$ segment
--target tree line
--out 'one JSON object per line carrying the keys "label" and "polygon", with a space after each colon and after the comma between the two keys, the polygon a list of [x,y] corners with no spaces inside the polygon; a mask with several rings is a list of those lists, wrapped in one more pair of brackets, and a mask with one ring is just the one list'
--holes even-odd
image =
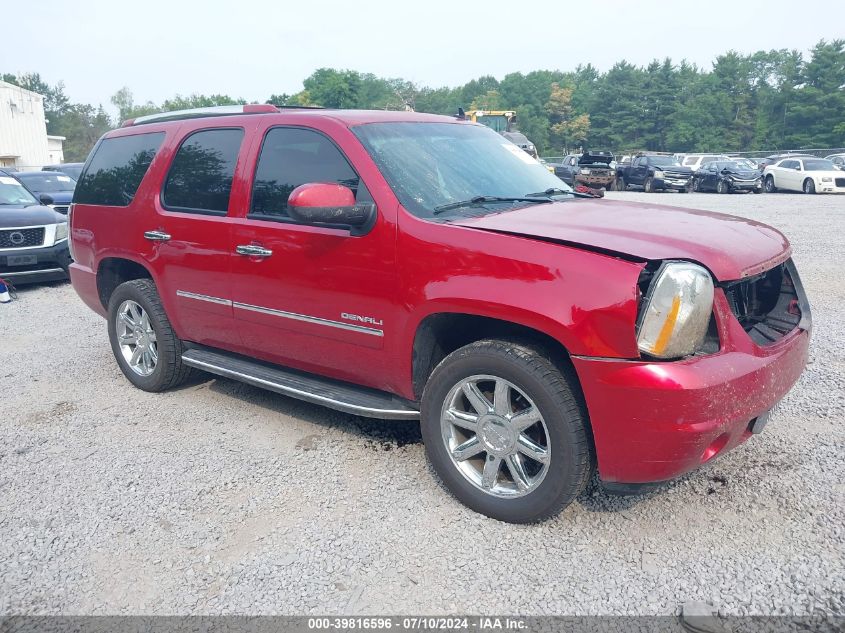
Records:
{"label": "tree line", "polygon": [[[656,60],[643,67],[620,61],[604,73],[587,63],[570,71],[548,70],[506,74],[501,80],[487,74],[458,87],[424,87],[400,78],[385,78],[348,69],[319,68],[303,81],[303,89],[295,94],[273,93],[264,102],[280,105],[314,105],[332,108],[400,109],[454,115],[460,106],[466,110],[516,110],[519,128],[534,142],[541,154],[558,154],[579,146],[620,151],[640,150],[686,152],[737,151],[845,147],[845,40],[821,41],[806,56],[797,50],[771,50],[745,55],[730,51],[717,57],[708,70],[684,61]],[[63,84],[49,85],[36,73],[20,75],[3,74],[1,79],[44,94],[48,133],[66,136],[65,160],[83,160],[97,138],[122,120],[156,112],[205,106],[243,104],[246,100],[221,94],[176,96],[161,103],[135,103],[130,89],[122,88],[110,99],[119,116],[113,121],[102,106],[73,103],[66,97]]]}

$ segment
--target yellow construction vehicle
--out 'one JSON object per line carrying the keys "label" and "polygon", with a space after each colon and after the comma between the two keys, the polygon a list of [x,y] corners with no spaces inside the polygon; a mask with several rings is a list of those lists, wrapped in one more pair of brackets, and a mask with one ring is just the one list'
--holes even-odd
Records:
{"label": "yellow construction vehicle", "polygon": [[522,133],[516,129],[516,121],[517,119],[515,111],[495,110],[474,110],[465,113],[466,118],[474,122],[480,123],[492,129],[517,145],[527,153],[535,158],[539,158],[535,145]]}

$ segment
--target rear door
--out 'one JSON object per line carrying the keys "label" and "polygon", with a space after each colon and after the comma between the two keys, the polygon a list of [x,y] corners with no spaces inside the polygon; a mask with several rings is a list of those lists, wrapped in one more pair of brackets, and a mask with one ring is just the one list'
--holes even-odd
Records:
{"label": "rear door", "polygon": [[157,282],[170,317],[182,337],[207,345],[237,350],[241,342],[234,325],[232,303],[231,238],[232,224],[229,212],[233,176],[245,135],[245,127],[234,125],[230,127],[198,128],[195,122],[180,128],[180,140],[160,181],[162,185],[154,200],[156,213],[144,229],[147,257],[153,262],[158,274]]}
{"label": "rear door", "polygon": [[349,230],[298,224],[286,210],[289,192],[301,184],[317,182],[342,184],[352,189],[358,202],[373,202],[369,189],[344,153],[328,135],[312,127],[277,126],[267,128],[257,149],[250,194],[244,197],[247,208],[239,213],[246,216],[233,229],[231,249],[234,253],[240,245],[264,248],[264,256],[233,255],[233,280],[234,318],[247,354],[273,362],[385,389],[385,329],[396,323],[392,298],[399,296],[395,259],[395,224],[385,219],[385,209],[379,209],[376,224],[364,235],[352,235]]}

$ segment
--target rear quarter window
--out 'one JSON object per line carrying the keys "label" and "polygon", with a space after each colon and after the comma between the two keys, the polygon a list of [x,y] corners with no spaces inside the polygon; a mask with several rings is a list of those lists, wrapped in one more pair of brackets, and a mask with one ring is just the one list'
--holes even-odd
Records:
{"label": "rear quarter window", "polygon": [[111,206],[129,206],[150,165],[165,137],[165,132],[150,133],[104,139],[99,143],[89,164],[81,176],[74,193],[74,203]]}

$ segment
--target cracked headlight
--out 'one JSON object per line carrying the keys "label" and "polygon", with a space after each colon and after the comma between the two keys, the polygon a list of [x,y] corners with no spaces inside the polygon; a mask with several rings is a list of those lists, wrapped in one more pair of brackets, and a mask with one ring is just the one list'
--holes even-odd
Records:
{"label": "cracked headlight", "polygon": [[67,239],[68,235],[68,224],[65,222],[56,225],[56,230],[55,234],[54,243],[58,243],[59,242]]}
{"label": "cracked headlight", "polygon": [[642,304],[637,329],[637,340],[640,351],[648,355],[663,359],[679,358],[693,354],[700,349],[706,337],[713,308],[714,286],[712,278],[707,270],[696,264],[678,261],[672,261],[663,263],[651,282]]}

